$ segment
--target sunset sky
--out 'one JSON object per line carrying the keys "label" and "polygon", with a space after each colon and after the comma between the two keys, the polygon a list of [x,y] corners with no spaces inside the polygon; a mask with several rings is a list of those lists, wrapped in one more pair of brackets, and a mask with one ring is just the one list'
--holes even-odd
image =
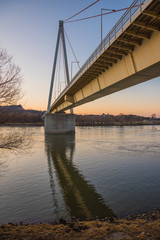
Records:
{"label": "sunset sky", "polygon": [[[94,2],[94,0],[24,0],[0,0],[0,47],[7,49],[9,55],[12,55],[16,64],[21,68],[21,72],[23,76],[23,90],[25,94],[21,104],[27,109],[31,109],[46,110],[47,106],[50,83],[56,42],[58,29],[59,20],[64,20],[81,10],[85,7]],[[133,114],[149,116],[154,113],[160,116],[160,78],[157,78],[138,85],[113,94],[79,107],[75,108],[74,112],[84,114],[100,114],[105,113],[116,114],[123,113],[127,114],[131,113]],[[95,18],[85,21],[65,24],[64,26],[81,67],[100,42],[100,18]],[[91,15],[100,14],[102,8],[117,9],[129,7],[133,0],[100,0],[99,2],[75,18],[79,18],[86,17]],[[114,13],[109,15],[103,16],[103,37],[111,29],[124,12]],[[71,70],[71,62],[76,61],[67,43],[69,73]],[[78,69],[75,63],[72,66],[73,76]]]}

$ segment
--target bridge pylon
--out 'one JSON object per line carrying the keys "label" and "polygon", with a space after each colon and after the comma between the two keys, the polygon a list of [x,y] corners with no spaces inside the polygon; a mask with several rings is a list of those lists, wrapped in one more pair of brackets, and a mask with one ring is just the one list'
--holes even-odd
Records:
{"label": "bridge pylon", "polygon": [[[70,81],[69,74],[68,65],[67,54],[65,41],[63,21],[61,19],[59,22],[59,28],[57,38],[56,48],[55,53],[53,66],[52,73],[50,88],[49,95],[47,111],[49,114],[50,110],[51,101],[52,97],[53,87],[55,75],[57,61],[58,51],[60,43],[60,39],[62,42],[63,53],[64,59],[64,64],[66,76],[67,82],[68,85]],[[73,113],[73,109],[71,109],[71,113]]]}
{"label": "bridge pylon", "polygon": [[65,41],[64,30],[63,22],[61,19],[59,22],[59,27],[55,52],[53,66],[51,80],[49,95],[47,110],[47,112],[44,118],[45,132],[46,133],[62,133],[75,132],[75,116],[73,113],[73,109],[70,109],[71,114],[61,113],[59,113],[51,114],[50,110],[52,95],[54,82],[56,69],[57,59],[59,46],[60,44],[60,39],[62,43],[62,44],[64,60],[64,64],[67,82],[68,85],[70,81],[69,74],[68,65],[66,47]]}

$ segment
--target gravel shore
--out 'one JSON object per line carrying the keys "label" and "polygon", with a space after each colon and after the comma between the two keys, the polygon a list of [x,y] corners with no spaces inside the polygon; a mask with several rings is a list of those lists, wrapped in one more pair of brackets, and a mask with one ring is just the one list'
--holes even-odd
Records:
{"label": "gravel shore", "polygon": [[51,224],[22,224],[24,223],[16,224],[11,223],[3,225],[0,225],[0,240],[48,240],[88,240],[93,239],[100,240],[107,239],[111,240],[130,239],[136,240],[137,239],[144,240],[142,239],[153,240],[160,240],[160,211],[158,210],[152,211],[154,212],[145,213],[135,216],[129,216],[122,219],[110,218],[101,219],[97,218],[93,220],[81,221],[79,220],[67,222],[61,218],[59,222],[55,222]]}

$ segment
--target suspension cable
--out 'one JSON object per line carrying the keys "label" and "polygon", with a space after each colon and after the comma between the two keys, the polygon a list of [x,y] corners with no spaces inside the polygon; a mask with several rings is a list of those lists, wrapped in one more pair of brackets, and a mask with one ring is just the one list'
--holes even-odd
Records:
{"label": "suspension cable", "polygon": [[77,13],[70,17],[63,21],[65,22],[71,19],[81,13],[95,4],[101,0],[97,0],[91,4]]}
{"label": "suspension cable", "polygon": [[65,23],[70,23],[80,21],[89,19],[102,16],[103,15],[105,15],[113,13],[122,11],[133,8],[138,7],[142,5],[143,5],[143,3],[139,5],[134,5],[134,6],[121,9],[120,9],[113,11],[101,14],[96,15],[83,18],[69,21],[65,21]]}
{"label": "suspension cable", "polygon": [[74,56],[76,62],[80,70],[80,68],[79,61],[78,61],[75,53],[72,46],[70,41],[65,30],[64,31],[64,32],[69,44],[72,52]]}

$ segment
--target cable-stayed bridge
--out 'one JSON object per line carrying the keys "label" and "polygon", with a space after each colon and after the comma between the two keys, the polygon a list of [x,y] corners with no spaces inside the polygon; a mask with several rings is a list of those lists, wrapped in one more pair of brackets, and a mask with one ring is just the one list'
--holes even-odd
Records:
{"label": "cable-stayed bridge", "polygon": [[[131,5],[91,55],[83,65],[71,81],[68,81],[68,84],[55,101],[51,104],[50,99],[48,105],[48,113],[54,113],[63,112],[67,110],[121,90],[135,85],[151,79],[160,76],[160,0],[134,0]],[[52,91],[53,84],[51,84],[50,96]],[[66,50],[64,48],[64,55]]]}

